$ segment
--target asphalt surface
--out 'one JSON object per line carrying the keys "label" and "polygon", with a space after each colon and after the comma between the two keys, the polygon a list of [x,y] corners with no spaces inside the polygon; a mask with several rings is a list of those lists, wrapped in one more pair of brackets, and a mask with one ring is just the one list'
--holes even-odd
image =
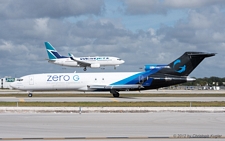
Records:
{"label": "asphalt surface", "polygon": [[27,97],[23,98],[9,97],[0,97],[0,102],[144,102],[142,101],[146,102],[150,101],[150,102],[154,101],[161,102],[168,102],[166,101],[173,102],[177,101],[182,102],[182,101],[189,102],[203,102],[220,101],[225,101],[225,97],[130,97],[116,98],[94,97]]}
{"label": "asphalt surface", "polygon": [[[160,90],[162,89],[158,90],[153,89],[155,90],[136,91],[121,91],[120,94],[127,94],[131,93],[136,94],[148,93],[157,94],[224,94],[225,92],[225,90],[192,90]],[[99,93],[112,95],[108,92],[90,92],[72,91],[36,91],[32,93],[35,94],[68,94],[94,94]],[[0,89],[0,94],[28,94],[28,92],[24,91],[14,90],[4,89]]]}
{"label": "asphalt surface", "polygon": [[225,113],[188,113],[160,112],[158,113],[89,113],[79,114],[75,113],[69,114],[58,114],[50,113],[46,114],[34,113],[9,113],[1,114],[0,119],[0,139],[3,140],[77,140],[157,140],[172,140],[170,139],[184,140],[188,139],[195,140],[225,140],[225,130],[224,126],[225,120]]}
{"label": "asphalt surface", "polygon": [[[21,98],[15,97],[7,97],[7,94],[27,94],[27,92],[20,91],[16,90],[0,90],[0,94],[4,94],[5,96],[4,97],[0,97],[0,102],[139,102],[146,101],[144,102],[151,101],[164,102],[169,101],[171,102],[175,101],[196,102],[203,102],[220,101],[225,101],[225,97],[127,97],[126,94],[133,93],[139,94],[143,93],[162,94],[203,94],[201,95],[208,94],[224,94],[225,90],[218,90],[220,91],[212,90],[152,90],[137,92],[139,91],[131,92],[121,92],[121,94],[120,98],[115,98],[108,92],[101,92],[103,94],[109,94],[109,97],[19,97]],[[46,92],[33,92],[33,95],[44,94],[82,94],[82,92],[72,91],[48,91]],[[86,92],[87,93],[91,95],[91,94],[95,94],[100,92]]]}
{"label": "asphalt surface", "polygon": [[[114,113],[106,112],[108,113],[94,112],[72,112],[62,113],[52,112],[42,113],[26,110],[18,110],[19,107],[8,107],[13,109],[9,112],[3,110],[0,114],[0,140],[24,140],[28,141],[33,140],[37,141],[48,140],[99,140],[103,141],[112,140],[122,141],[127,140],[175,140],[183,141],[190,140],[194,141],[211,140],[225,140],[225,130],[224,126],[225,120],[225,116],[224,112],[196,112],[202,110],[198,110],[191,109],[195,112],[187,112],[181,107],[184,112],[167,112],[172,110],[168,110],[158,109],[158,112],[126,113]],[[129,102],[138,101],[225,101],[225,97],[123,97],[119,98],[93,97],[33,97],[31,98],[27,97],[21,98],[11,97],[7,97],[7,94],[22,94],[27,92],[3,90],[0,90],[0,94],[6,94],[6,97],[0,97],[0,101],[17,102],[78,102],[107,102],[116,101],[121,102],[125,101]],[[152,90],[147,92],[151,93],[168,94],[175,93],[184,94],[198,94],[225,93],[225,90],[215,91],[207,91],[195,90],[191,91],[181,90]],[[63,94],[64,92],[36,92],[33,94],[41,94],[45,93],[50,94],[60,93]],[[80,92],[65,92],[75,94]],[[121,92],[125,94],[130,92]]]}

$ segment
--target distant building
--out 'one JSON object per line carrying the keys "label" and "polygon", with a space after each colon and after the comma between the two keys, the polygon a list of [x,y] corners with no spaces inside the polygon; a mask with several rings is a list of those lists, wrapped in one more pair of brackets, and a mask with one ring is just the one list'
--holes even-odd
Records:
{"label": "distant building", "polygon": [[12,78],[9,76],[5,76],[7,77],[1,78],[1,89],[8,89],[6,88],[11,89],[10,84],[16,80],[16,78]]}

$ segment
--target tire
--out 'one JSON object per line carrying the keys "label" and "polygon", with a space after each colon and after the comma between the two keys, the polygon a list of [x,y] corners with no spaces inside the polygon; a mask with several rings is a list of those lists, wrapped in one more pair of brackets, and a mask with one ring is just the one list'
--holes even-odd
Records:
{"label": "tire", "polygon": [[117,94],[113,94],[114,97],[119,97],[119,93],[115,93]]}

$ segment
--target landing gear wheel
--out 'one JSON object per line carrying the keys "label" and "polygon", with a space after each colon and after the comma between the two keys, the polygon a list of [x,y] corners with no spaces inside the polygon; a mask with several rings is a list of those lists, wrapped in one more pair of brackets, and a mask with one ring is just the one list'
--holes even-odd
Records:
{"label": "landing gear wheel", "polygon": [[29,92],[28,97],[32,97],[32,93],[30,93]]}
{"label": "landing gear wheel", "polygon": [[115,97],[119,97],[119,93],[118,92],[115,94],[112,95]]}
{"label": "landing gear wheel", "polygon": [[115,90],[110,90],[110,93],[115,97],[119,97],[120,96],[119,92],[118,92]]}
{"label": "landing gear wheel", "polygon": [[82,70],[86,71],[87,70],[86,67]]}

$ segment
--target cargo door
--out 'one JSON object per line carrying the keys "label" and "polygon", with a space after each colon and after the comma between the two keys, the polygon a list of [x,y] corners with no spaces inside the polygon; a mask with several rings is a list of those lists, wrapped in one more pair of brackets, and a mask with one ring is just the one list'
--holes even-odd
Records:
{"label": "cargo door", "polygon": [[141,75],[139,77],[139,84],[145,83],[144,82],[144,77],[145,76]]}
{"label": "cargo door", "polygon": [[29,83],[30,85],[34,85],[34,78],[35,77],[31,76],[29,78]]}

